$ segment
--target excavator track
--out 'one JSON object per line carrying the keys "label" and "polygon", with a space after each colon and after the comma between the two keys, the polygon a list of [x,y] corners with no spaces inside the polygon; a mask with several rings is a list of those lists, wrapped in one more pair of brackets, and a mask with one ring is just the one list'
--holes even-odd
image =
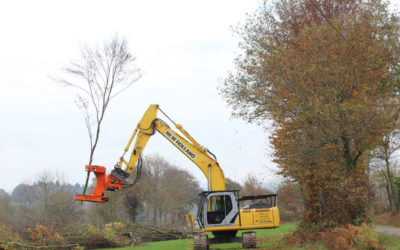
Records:
{"label": "excavator track", "polygon": [[241,242],[243,248],[257,248],[256,234],[253,230],[249,232],[244,232],[241,237],[220,237],[209,239],[207,234],[201,233],[194,235],[194,250],[207,250],[209,249],[211,244],[231,243],[234,242]]}
{"label": "excavator track", "polygon": [[207,235],[203,233],[199,233],[199,234],[194,235],[194,250],[208,250],[209,248],[208,235]]}
{"label": "excavator track", "polygon": [[256,233],[252,231],[250,232],[244,232],[242,235],[242,242],[243,248],[256,248],[257,243],[256,240]]}

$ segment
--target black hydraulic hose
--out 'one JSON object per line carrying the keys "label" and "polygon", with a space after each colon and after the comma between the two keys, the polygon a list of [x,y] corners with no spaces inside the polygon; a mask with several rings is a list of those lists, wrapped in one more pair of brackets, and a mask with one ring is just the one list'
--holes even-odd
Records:
{"label": "black hydraulic hose", "polygon": [[121,186],[124,188],[129,188],[135,185],[140,178],[141,176],[142,169],[143,163],[141,154],[138,160],[137,167],[136,166],[137,170],[137,171],[135,179],[133,183],[127,184],[122,184]]}
{"label": "black hydraulic hose", "polygon": [[207,149],[207,152],[213,157],[216,162],[217,160],[217,159],[215,155],[210,151]]}

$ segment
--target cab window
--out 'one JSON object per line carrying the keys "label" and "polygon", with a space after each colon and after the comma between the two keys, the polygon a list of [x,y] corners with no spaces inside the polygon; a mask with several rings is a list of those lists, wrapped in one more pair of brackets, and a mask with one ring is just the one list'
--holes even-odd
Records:
{"label": "cab window", "polygon": [[207,220],[208,224],[219,224],[223,221],[226,216],[232,209],[233,208],[232,201],[229,195],[220,195],[218,196],[212,196],[208,201],[208,205]]}

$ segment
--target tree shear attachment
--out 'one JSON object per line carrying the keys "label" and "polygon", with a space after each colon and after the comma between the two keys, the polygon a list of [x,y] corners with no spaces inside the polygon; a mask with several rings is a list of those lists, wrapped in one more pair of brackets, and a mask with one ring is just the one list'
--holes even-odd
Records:
{"label": "tree shear attachment", "polygon": [[[75,200],[94,202],[102,202],[102,203],[106,202],[110,199],[104,195],[104,191],[108,190],[109,191],[117,191],[121,190],[123,178],[126,177],[119,174],[118,175],[118,171],[113,170],[110,174],[106,176],[106,168],[102,166],[90,165],[86,165],[85,170],[89,172],[94,172],[96,177],[97,181],[96,187],[91,194],[87,195],[75,195]],[[123,169],[118,169],[121,171]]]}

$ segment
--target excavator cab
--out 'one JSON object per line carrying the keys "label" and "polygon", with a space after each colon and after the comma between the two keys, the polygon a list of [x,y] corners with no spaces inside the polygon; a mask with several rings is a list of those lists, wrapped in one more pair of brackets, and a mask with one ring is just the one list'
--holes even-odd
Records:
{"label": "excavator cab", "polygon": [[207,191],[200,193],[200,201],[198,207],[197,220],[200,227],[206,231],[224,231],[229,230],[233,231],[239,229],[246,229],[248,226],[260,228],[274,228],[279,226],[279,212],[277,206],[277,194],[273,194],[253,196],[247,196],[239,197],[239,190],[227,190],[225,191]]}
{"label": "excavator cab", "polygon": [[238,190],[233,190],[231,191],[209,191],[200,193],[200,200],[197,217],[197,220],[201,228],[221,227],[228,226],[236,225],[236,221],[238,217],[239,211],[238,202],[237,204]]}
{"label": "excavator cab", "polygon": [[203,234],[195,235],[194,240],[194,249],[208,249],[209,245],[216,243],[238,242],[242,243],[244,248],[252,248],[256,247],[256,234],[252,231],[243,232],[240,238],[236,236],[238,230],[274,228],[279,227],[279,212],[277,206],[277,194],[273,194],[253,196],[247,196],[239,197],[239,190],[226,190],[224,191],[208,191],[200,193],[200,201],[198,207],[197,220],[199,225],[203,232],[212,232],[214,238],[208,239],[208,234]]}

